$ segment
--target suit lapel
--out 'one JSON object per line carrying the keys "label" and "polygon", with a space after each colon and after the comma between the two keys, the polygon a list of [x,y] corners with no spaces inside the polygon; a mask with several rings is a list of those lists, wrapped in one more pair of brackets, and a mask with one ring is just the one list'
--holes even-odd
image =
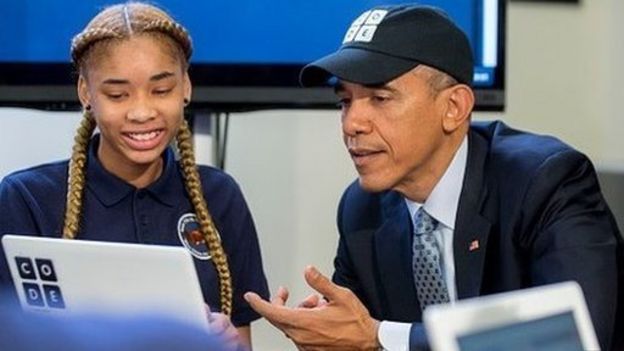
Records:
{"label": "suit lapel", "polygon": [[411,264],[412,259],[411,240],[411,223],[409,219],[409,213],[402,197],[397,193],[391,192],[383,198],[384,217],[385,221],[374,235],[375,253],[377,261],[378,276],[381,283],[380,293],[386,298],[381,298],[384,311],[388,311],[386,318],[397,321],[409,321],[420,320],[420,309],[414,286]]}
{"label": "suit lapel", "polygon": [[[457,218],[455,227],[453,248],[454,252],[457,293],[459,299],[476,296],[480,294],[487,243],[491,227],[489,220],[480,213],[483,202],[487,195],[487,189],[484,184],[484,168],[488,150],[487,141],[472,130],[469,135],[469,151],[465,176],[458,206]],[[411,221],[402,196],[394,192],[390,192],[383,198],[384,222],[374,235],[376,267],[381,287],[379,291],[381,295],[382,310],[387,311],[385,318],[398,321],[421,321],[421,313],[414,285],[411,264],[412,253],[411,246]]]}
{"label": "suit lapel", "polygon": [[480,294],[487,243],[492,223],[480,214],[482,202],[487,195],[487,190],[484,184],[484,168],[488,150],[487,141],[476,133],[471,131],[469,135],[469,147],[466,171],[459,202],[454,234],[454,240],[453,244],[456,276],[457,294],[459,299],[477,296]]}

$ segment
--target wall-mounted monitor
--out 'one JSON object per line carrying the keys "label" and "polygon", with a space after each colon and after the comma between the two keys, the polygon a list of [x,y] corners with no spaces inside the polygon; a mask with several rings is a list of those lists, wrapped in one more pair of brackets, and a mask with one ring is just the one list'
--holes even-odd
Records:
{"label": "wall-mounted monitor", "polygon": [[[220,111],[229,111],[271,108],[329,108],[335,105],[336,100],[330,88],[301,88],[298,83],[298,72],[303,65],[333,51],[340,45],[345,31],[353,19],[366,9],[381,4],[410,2],[391,0],[351,0],[347,1],[325,0],[224,0],[200,1],[160,0],[155,3],[164,8],[187,28],[193,38],[195,49],[191,63],[191,78],[194,83],[192,108]],[[78,109],[75,87],[75,75],[69,61],[69,47],[72,36],[80,31],[97,12],[114,1],[91,0],[71,1],[28,0],[4,2],[0,15],[0,106],[21,106],[48,109]],[[475,53],[475,86],[478,110],[500,110],[504,109],[505,37],[505,0],[425,0],[420,3],[443,7],[468,35]]]}

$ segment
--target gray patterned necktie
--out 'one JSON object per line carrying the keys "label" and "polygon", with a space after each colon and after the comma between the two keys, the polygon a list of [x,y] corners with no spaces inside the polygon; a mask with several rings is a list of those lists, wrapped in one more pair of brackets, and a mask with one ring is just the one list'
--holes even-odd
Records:
{"label": "gray patterned necktie", "polygon": [[445,282],[443,278],[440,263],[440,250],[434,236],[434,232],[438,225],[438,221],[433,218],[421,207],[415,214],[414,219],[413,259],[412,264],[414,280],[421,309],[423,310],[429,305],[449,302],[449,297]]}

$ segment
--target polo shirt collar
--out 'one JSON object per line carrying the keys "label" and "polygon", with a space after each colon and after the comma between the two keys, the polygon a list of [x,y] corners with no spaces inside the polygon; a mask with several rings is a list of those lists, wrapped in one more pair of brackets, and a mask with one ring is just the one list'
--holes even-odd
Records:
{"label": "polo shirt collar", "polygon": [[153,183],[149,185],[146,189],[152,196],[164,204],[172,207],[176,205],[180,198],[185,192],[181,175],[178,169],[178,162],[176,161],[174,153],[171,147],[167,147],[163,153],[163,171],[160,177]]}
{"label": "polo shirt collar", "polygon": [[171,148],[167,148],[163,154],[163,171],[160,177],[153,183],[143,190],[140,190],[113,174],[106,170],[97,157],[97,152],[100,140],[100,135],[96,134],[92,139],[89,146],[87,164],[87,187],[98,199],[103,204],[108,207],[112,206],[118,203],[128,196],[136,191],[145,191],[151,194],[155,198],[166,205],[170,206],[174,206],[178,187],[171,185],[176,184],[175,179],[179,177],[177,170],[175,158]]}

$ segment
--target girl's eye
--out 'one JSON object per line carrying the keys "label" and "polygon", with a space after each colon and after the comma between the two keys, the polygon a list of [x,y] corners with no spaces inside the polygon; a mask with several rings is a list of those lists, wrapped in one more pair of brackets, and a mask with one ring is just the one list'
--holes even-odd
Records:
{"label": "girl's eye", "polygon": [[111,100],[120,100],[126,95],[123,93],[109,93],[105,95]]}
{"label": "girl's eye", "polygon": [[171,93],[172,89],[158,89],[154,91],[154,94],[157,95],[167,95],[170,91]]}

